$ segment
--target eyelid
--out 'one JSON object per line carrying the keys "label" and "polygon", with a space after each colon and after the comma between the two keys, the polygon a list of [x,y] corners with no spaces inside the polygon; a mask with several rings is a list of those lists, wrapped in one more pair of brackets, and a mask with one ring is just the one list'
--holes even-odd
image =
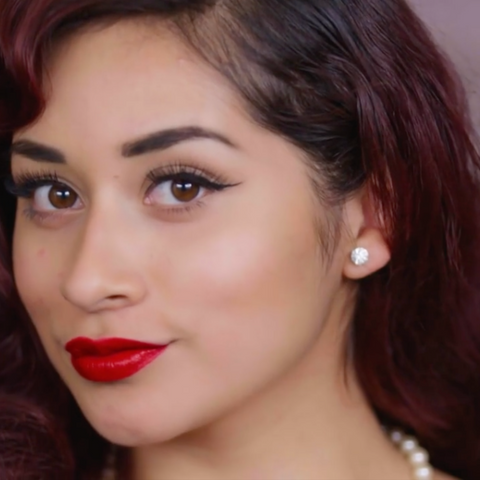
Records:
{"label": "eyelid", "polygon": [[235,184],[231,184],[227,179],[222,176],[192,165],[178,163],[159,167],[152,170],[147,174],[147,178],[154,184],[153,187],[157,186],[162,183],[173,180],[189,180],[207,189],[220,190],[230,187],[235,186]]}

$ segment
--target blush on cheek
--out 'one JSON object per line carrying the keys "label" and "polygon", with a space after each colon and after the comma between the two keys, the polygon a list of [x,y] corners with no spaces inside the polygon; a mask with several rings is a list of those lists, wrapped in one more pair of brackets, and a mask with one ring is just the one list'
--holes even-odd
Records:
{"label": "blush on cheek", "polygon": [[192,271],[207,281],[203,290],[210,290],[213,296],[218,299],[231,297],[236,298],[241,297],[245,294],[250,295],[252,290],[256,290],[260,284],[265,285],[276,272],[272,272],[276,257],[276,252],[268,249],[264,238],[252,236],[244,236],[238,235],[235,239],[217,242],[204,252],[201,259],[191,263],[196,268]]}
{"label": "blush on cheek", "polygon": [[[189,269],[188,275],[181,274],[183,289],[189,288],[188,296],[192,303],[196,303],[220,306],[228,304],[230,309],[237,304],[243,305],[242,310],[248,304],[252,309],[255,304],[259,305],[278,303],[280,298],[286,299],[304,280],[305,273],[311,266],[314,247],[310,245],[308,249],[302,242],[271,241],[278,236],[260,234],[261,230],[257,229],[257,235],[236,233],[233,237],[224,237],[208,245],[202,244],[201,255],[192,252],[186,263]],[[187,277],[190,281],[186,282]]]}
{"label": "blush on cheek", "polygon": [[38,252],[37,255],[39,259],[40,257],[40,259],[45,257],[46,255],[46,250],[45,248],[41,248]]}

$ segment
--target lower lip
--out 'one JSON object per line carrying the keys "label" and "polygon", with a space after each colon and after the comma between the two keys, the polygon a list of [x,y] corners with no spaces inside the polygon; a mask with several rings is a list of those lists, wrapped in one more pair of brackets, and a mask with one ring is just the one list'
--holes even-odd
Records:
{"label": "lower lip", "polygon": [[118,352],[105,356],[86,356],[72,357],[71,361],[74,368],[81,376],[90,381],[97,382],[113,382],[122,380],[132,376],[144,368],[152,362],[166,350],[167,346],[163,346],[155,349],[147,349],[129,350]]}

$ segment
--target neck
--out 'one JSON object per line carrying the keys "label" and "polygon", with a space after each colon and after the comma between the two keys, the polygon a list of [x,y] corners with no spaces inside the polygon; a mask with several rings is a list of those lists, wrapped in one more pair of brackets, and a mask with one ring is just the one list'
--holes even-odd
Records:
{"label": "neck", "polygon": [[382,430],[359,386],[352,367],[343,365],[343,335],[338,329],[338,316],[335,322],[328,322],[315,348],[283,377],[248,400],[235,411],[207,426],[165,443],[137,448],[131,452],[133,480],[196,480],[200,479],[221,480],[275,480],[312,478],[334,480],[383,480],[387,478],[411,480],[410,468]]}

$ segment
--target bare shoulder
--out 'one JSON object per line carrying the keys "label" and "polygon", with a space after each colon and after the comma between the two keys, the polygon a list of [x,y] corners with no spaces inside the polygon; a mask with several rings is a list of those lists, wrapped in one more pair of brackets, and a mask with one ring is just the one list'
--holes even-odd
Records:
{"label": "bare shoulder", "polygon": [[434,475],[432,480],[461,480],[459,479],[451,476],[443,472],[436,470],[435,469]]}

